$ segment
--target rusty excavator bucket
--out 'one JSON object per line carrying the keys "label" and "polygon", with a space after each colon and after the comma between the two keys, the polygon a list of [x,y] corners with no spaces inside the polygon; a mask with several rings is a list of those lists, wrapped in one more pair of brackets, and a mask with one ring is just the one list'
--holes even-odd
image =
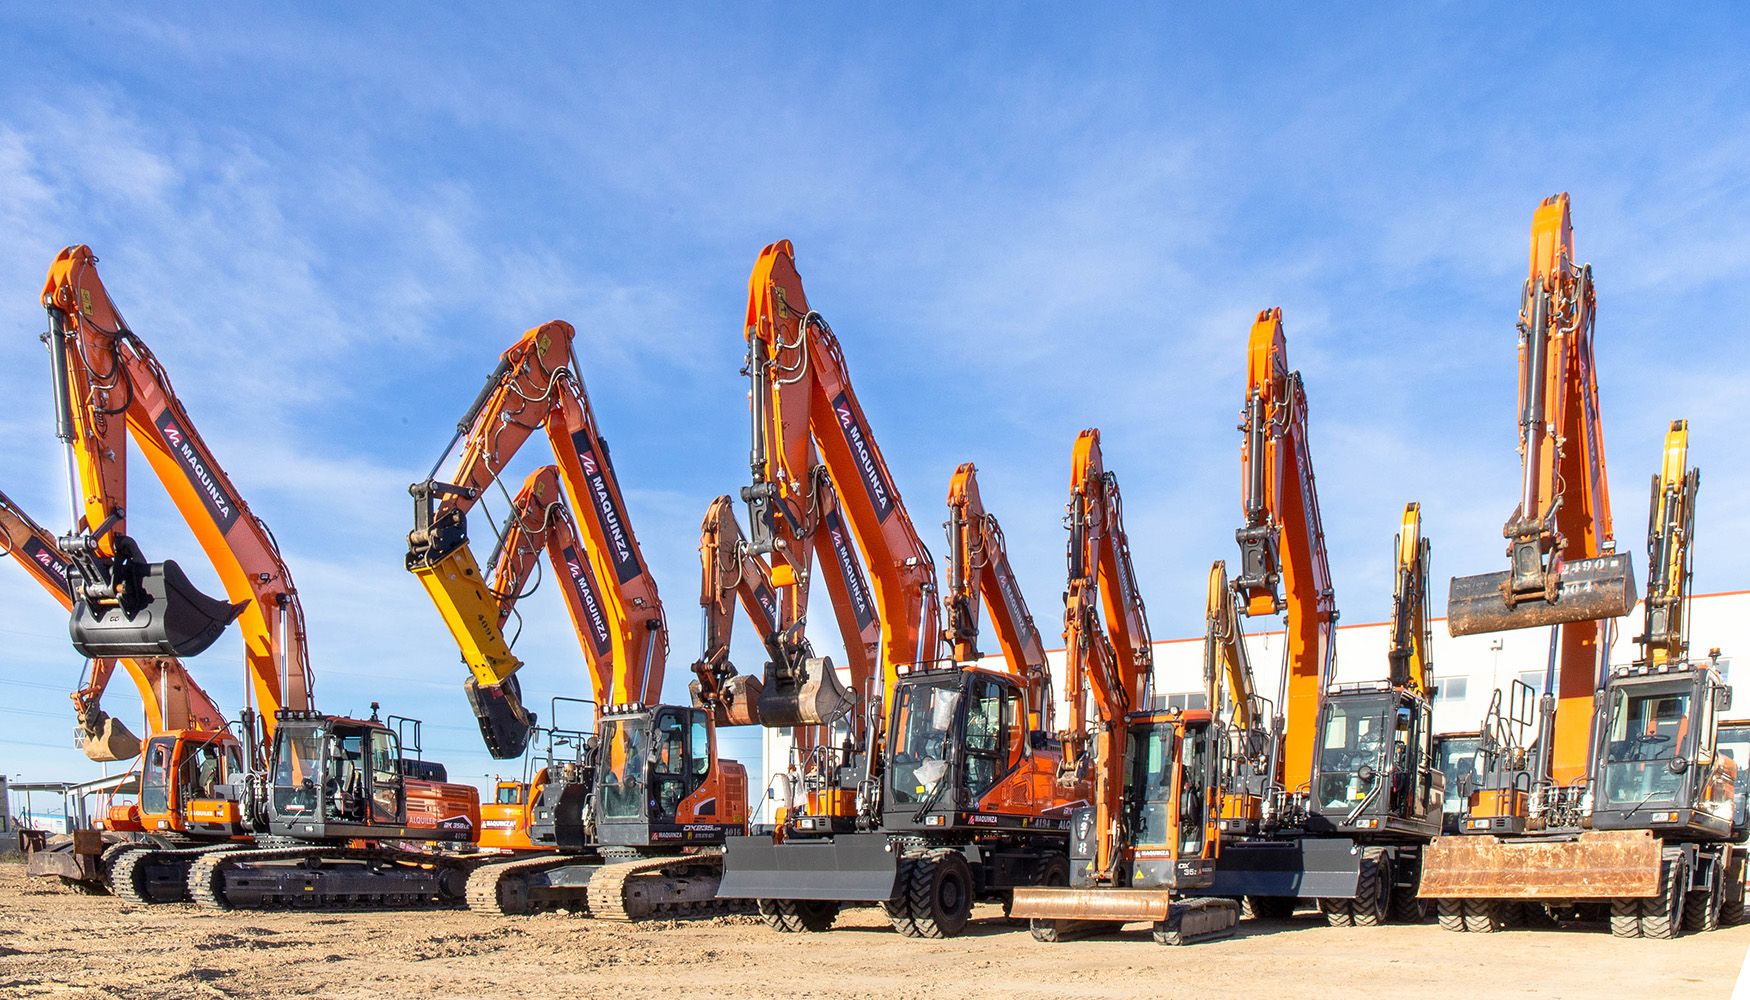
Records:
{"label": "rusty excavator bucket", "polygon": [[770,727],[829,724],[845,716],[855,704],[855,697],[840,681],[829,657],[811,657],[785,663],[780,658],[766,664],[764,679],[758,694],[757,713],[763,725]]}
{"label": "rusty excavator bucket", "polygon": [[90,658],[145,657],[158,656],[193,657],[208,648],[247,607],[247,602],[234,604],[202,594],[174,561],[150,563],[128,561],[119,563],[106,590],[116,596],[98,601],[86,598],[83,573],[72,567],[77,598],[69,626],[75,650]]}
{"label": "rusty excavator bucket", "polygon": [[95,762],[111,762],[134,759],[140,755],[142,745],[140,739],[135,735],[118,719],[98,710],[99,719],[81,719],[83,731],[82,750],[89,759]]}
{"label": "rusty excavator bucket", "polygon": [[1543,585],[1541,570],[1518,574],[1512,570],[1451,579],[1447,613],[1449,635],[1459,636],[1619,617],[1630,613],[1637,599],[1631,558],[1627,552],[1564,563],[1552,599]]}
{"label": "rusty excavator bucket", "polygon": [[484,742],[491,756],[496,759],[513,759],[522,755],[536,727],[537,715],[525,708],[520,697],[520,686],[514,676],[507,677],[497,685],[480,685],[472,675],[464,683],[465,694],[478,722]]}

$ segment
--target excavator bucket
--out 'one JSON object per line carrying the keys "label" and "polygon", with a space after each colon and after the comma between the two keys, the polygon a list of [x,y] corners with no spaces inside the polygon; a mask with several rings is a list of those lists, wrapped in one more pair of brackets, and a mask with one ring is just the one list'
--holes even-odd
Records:
{"label": "excavator bucket", "polygon": [[830,724],[847,714],[855,703],[855,696],[843,686],[829,657],[805,658],[798,667],[786,671],[771,661],[767,663],[764,680],[756,702],[758,715],[763,725],[770,727]]}
{"label": "excavator bucket", "polygon": [[75,604],[69,630],[75,650],[89,658],[168,656],[187,658],[206,650],[247,607],[247,602],[235,604],[201,594],[174,561],[146,564],[125,584],[131,592],[126,602],[133,610],[121,604],[93,604],[82,598]]}
{"label": "excavator bucket", "polygon": [[90,760],[97,762],[110,762],[134,759],[141,753],[141,741],[119,720],[106,714],[95,730],[85,732],[81,749]]}
{"label": "excavator bucket", "polygon": [[[763,687],[760,680],[749,675],[738,674],[723,684],[715,713],[715,724],[719,726],[739,726],[758,725],[762,723],[759,705]],[[689,684],[693,707],[705,708],[700,683],[695,681]]]}
{"label": "excavator bucket", "polygon": [[464,682],[465,693],[478,722],[489,754],[495,759],[512,759],[522,756],[537,723],[537,716],[525,708],[520,699],[520,687],[514,677],[508,677],[498,685],[482,686],[470,675]]}
{"label": "excavator bucket", "polygon": [[1449,635],[1458,636],[1611,618],[1629,614],[1637,600],[1632,561],[1626,552],[1565,563],[1553,602],[1537,594],[1520,598],[1509,607],[1505,594],[1510,572],[1506,571],[1451,579],[1447,612]]}

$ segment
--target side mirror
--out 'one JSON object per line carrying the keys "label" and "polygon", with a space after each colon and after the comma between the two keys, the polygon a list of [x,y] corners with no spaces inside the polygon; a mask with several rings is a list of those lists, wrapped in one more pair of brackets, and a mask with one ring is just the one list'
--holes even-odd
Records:
{"label": "side mirror", "polygon": [[1680,775],[1687,771],[1690,765],[1690,761],[1686,758],[1682,757],[1674,757],[1667,764],[1668,770],[1675,775]]}
{"label": "side mirror", "polygon": [[1733,701],[1733,687],[1729,686],[1722,686],[1716,690],[1716,707],[1718,711],[1730,711]]}
{"label": "side mirror", "polygon": [[1376,773],[1371,765],[1363,764],[1359,769],[1357,773],[1359,778],[1364,782],[1370,783],[1376,778]]}

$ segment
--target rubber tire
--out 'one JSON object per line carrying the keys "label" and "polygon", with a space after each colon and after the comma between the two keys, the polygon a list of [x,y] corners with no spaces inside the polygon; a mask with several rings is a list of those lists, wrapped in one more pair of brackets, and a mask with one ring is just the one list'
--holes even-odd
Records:
{"label": "rubber tire", "polygon": [[1391,901],[1392,875],[1389,855],[1383,848],[1365,848],[1359,866],[1357,894],[1350,907],[1353,926],[1374,927],[1385,923],[1389,914]]}
{"label": "rubber tire", "polygon": [[1463,913],[1463,900],[1443,898],[1436,900],[1436,909],[1438,924],[1444,930],[1459,932],[1464,932],[1466,928]]}
{"label": "rubber tire", "polygon": [[779,900],[778,909],[783,914],[790,931],[798,933],[820,933],[829,930],[835,922],[840,910],[840,902],[827,900]]}
{"label": "rubber tire", "polygon": [[1660,895],[1640,901],[1641,933],[1643,937],[1661,940],[1673,940],[1683,934],[1684,899],[1684,866],[1682,858],[1665,861],[1661,866]]}
{"label": "rubber tire", "polygon": [[1725,874],[1722,889],[1722,896],[1718,920],[1721,927],[1735,926],[1744,922],[1745,906],[1745,853],[1733,848],[1725,864]]}
{"label": "rubber tire", "polygon": [[936,939],[955,937],[962,933],[969,919],[975,896],[975,885],[970,868],[961,852],[950,847],[928,850],[913,869],[909,894],[911,924],[917,937]]}
{"label": "rubber tire", "polygon": [[923,851],[904,852],[899,860],[895,882],[895,897],[882,903],[882,908],[895,930],[905,937],[919,937],[911,917],[909,897],[911,883],[916,869],[922,860]]}
{"label": "rubber tire", "polygon": [[758,911],[762,920],[768,927],[781,932],[791,932],[785,916],[778,905],[782,901],[771,899],[758,899],[757,904]]}
{"label": "rubber tire", "polygon": [[[1011,918],[1008,913],[1013,899],[1006,897],[1004,903],[1004,917],[1011,926],[1027,926],[1035,940],[1045,943],[1059,943],[1058,931],[1059,920],[1054,919],[1032,918]],[[1047,856],[1041,866],[1038,880],[1035,884],[1042,887],[1069,887],[1070,865],[1067,855],[1053,853]]]}
{"label": "rubber tire", "polygon": [[1319,909],[1324,916],[1329,926],[1336,927],[1350,927],[1354,925],[1353,908],[1353,901],[1348,899],[1320,898],[1318,902]]}
{"label": "rubber tire", "polygon": [[1637,938],[1641,936],[1640,908],[1640,900],[1636,898],[1619,898],[1611,901],[1610,925],[1613,936],[1621,938]]}
{"label": "rubber tire", "polygon": [[1286,920],[1291,918],[1298,904],[1298,899],[1293,897],[1265,896],[1249,896],[1244,899],[1250,913],[1251,918],[1259,920]]}
{"label": "rubber tire", "polygon": [[1464,923],[1468,933],[1493,933],[1502,930],[1504,926],[1501,901],[1493,899],[1467,899],[1463,901]]}

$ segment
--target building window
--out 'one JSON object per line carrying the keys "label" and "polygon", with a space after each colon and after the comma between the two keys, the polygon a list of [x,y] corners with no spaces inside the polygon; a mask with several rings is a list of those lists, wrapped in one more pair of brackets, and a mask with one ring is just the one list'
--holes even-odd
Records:
{"label": "building window", "polygon": [[1519,672],[1518,680],[1531,688],[1535,692],[1541,693],[1545,678],[1545,671],[1541,670]]}
{"label": "building window", "polygon": [[1184,692],[1155,696],[1153,700],[1155,709],[1188,710],[1201,710],[1207,708],[1207,695],[1203,692]]}
{"label": "building window", "polygon": [[1463,676],[1434,677],[1435,694],[1433,700],[1435,704],[1461,703],[1465,701],[1467,696],[1468,678]]}

